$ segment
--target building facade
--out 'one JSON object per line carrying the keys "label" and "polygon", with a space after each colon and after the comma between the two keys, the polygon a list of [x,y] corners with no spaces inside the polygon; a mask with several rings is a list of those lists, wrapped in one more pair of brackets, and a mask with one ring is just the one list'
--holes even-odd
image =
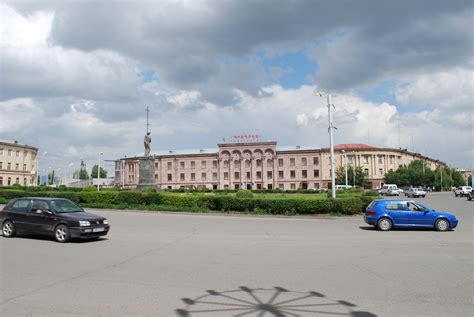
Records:
{"label": "building facade", "polygon": [[16,141],[12,142],[0,141],[0,186],[10,186],[14,184],[19,184],[25,186],[37,186],[37,157],[38,149],[34,147],[19,143]]}
{"label": "building facade", "polygon": [[[155,164],[155,181],[157,186],[164,189],[193,188],[222,189],[274,189],[278,188],[283,190],[314,189],[327,188],[331,182],[330,171],[330,158],[329,149],[304,148],[299,146],[289,147],[278,147],[276,142],[259,142],[255,143],[234,143],[218,144],[218,149],[161,152],[154,154]],[[404,150],[385,148],[379,148],[362,144],[343,144],[335,146],[335,167],[344,166],[345,162],[349,166],[360,167],[367,173],[371,188],[376,188],[382,185],[385,173],[390,170],[396,170],[399,166],[407,165],[414,160],[424,160],[428,168],[435,169],[440,162],[422,155]],[[133,188],[137,186],[139,177],[139,156],[115,160],[115,183],[119,186]]]}

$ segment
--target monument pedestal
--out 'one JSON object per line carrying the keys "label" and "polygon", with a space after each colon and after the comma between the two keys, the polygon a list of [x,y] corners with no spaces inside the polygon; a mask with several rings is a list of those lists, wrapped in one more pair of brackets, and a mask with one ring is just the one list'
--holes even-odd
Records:
{"label": "monument pedestal", "polygon": [[155,172],[154,165],[154,161],[155,161],[153,157],[140,157],[139,160],[139,181],[137,187],[139,189],[145,188],[148,187],[156,188],[156,184],[154,178]]}

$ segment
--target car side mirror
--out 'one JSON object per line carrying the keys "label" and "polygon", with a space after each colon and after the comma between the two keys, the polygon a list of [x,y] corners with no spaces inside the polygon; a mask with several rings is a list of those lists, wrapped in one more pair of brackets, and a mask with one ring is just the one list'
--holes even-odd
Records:
{"label": "car side mirror", "polygon": [[42,213],[46,215],[52,215],[53,214],[51,210],[47,209],[43,209]]}

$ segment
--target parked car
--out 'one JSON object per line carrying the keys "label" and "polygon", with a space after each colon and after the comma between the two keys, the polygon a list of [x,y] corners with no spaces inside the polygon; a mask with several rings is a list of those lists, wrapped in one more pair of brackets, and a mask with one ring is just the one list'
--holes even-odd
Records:
{"label": "parked car", "polygon": [[470,193],[467,195],[467,198],[470,202],[473,198],[474,194],[474,189],[471,189]]}
{"label": "parked car", "polygon": [[422,227],[433,228],[439,231],[445,231],[456,228],[458,224],[458,220],[454,215],[440,211],[436,211],[414,200],[375,200],[370,203],[365,212],[364,219],[367,224],[372,225],[382,231],[387,231],[393,228],[400,227]]}
{"label": "parked car", "polygon": [[20,198],[12,199],[0,212],[0,222],[2,226],[2,231],[3,237],[13,237],[17,234],[24,233],[49,235],[53,236],[59,242],[67,242],[72,238],[96,238],[107,235],[110,229],[110,226],[106,218],[85,212],[82,208],[69,200],[60,198],[50,198],[33,197],[29,198]]}
{"label": "parked car", "polygon": [[467,197],[471,191],[472,190],[471,186],[459,186],[455,191],[455,197]]}
{"label": "parked car", "polygon": [[393,184],[386,184],[382,186],[383,187],[379,190],[379,194],[381,195],[394,196],[394,195],[399,196],[401,191],[402,190],[398,188],[397,185]]}
{"label": "parked car", "polygon": [[405,191],[405,196],[408,197],[414,197],[412,198],[419,197],[423,197],[423,199],[426,195],[426,191],[425,191],[421,188],[414,187],[416,188],[411,188]]}

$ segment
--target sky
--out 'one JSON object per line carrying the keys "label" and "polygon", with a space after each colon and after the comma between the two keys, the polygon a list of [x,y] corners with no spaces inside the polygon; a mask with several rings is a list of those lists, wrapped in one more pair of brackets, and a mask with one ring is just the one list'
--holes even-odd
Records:
{"label": "sky", "polygon": [[39,148],[39,172],[44,175],[50,167],[65,174],[79,168],[82,158],[90,169],[98,161],[100,151],[109,175],[113,175],[113,160],[126,156],[142,155],[148,108],[153,151],[217,148],[217,144],[234,135],[260,134],[263,141],[272,140],[283,146],[328,147],[326,97],[317,96],[316,92],[330,93],[334,107],[335,143],[362,143],[380,147],[404,148],[446,162],[450,167],[473,168],[474,34],[474,2],[458,0],[347,0],[325,1],[312,0],[166,1],[45,1],[0,0],[0,139],[28,144]]}

